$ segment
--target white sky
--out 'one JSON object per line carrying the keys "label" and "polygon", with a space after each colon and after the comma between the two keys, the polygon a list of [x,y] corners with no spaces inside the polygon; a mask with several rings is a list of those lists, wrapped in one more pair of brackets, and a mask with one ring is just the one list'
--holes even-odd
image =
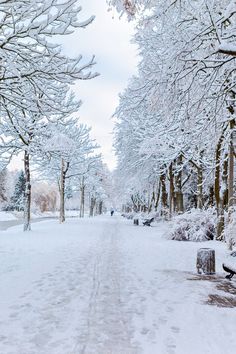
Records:
{"label": "white sky", "polygon": [[[78,113],[80,121],[92,127],[91,135],[98,143],[101,147],[101,152],[103,156],[103,160],[108,166],[110,170],[115,169],[116,161],[112,145],[113,141],[112,132],[115,120],[111,118],[118,104],[118,94],[124,90],[127,85],[129,78],[136,72],[137,58],[137,51],[136,46],[130,43],[133,33],[133,29],[132,24],[127,21],[124,16],[120,20],[116,12],[108,12],[108,7],[105,0],[77,0],[82,7],[80,18],[82,20],[89,18],[92,14],[96,16],[95,21],[85,29],[79,29],[73,34],[65,37],[63,41],[63,50],[70,56],[77,56],[82,54],[85,61],[95,54],[97,64],[94,68],[94,71],[99,72],[100,76],[92,80],[78,82],[73,89],[78,97],[84,102]],[[22,158],[20,155],[13,159],[11,165],[11,169],[22,168]]]}
{"label": "white sky", "polygon": [[81,54],[86,58],[90,58],[95,53],[97,65],[93,69],[101,74],[99,77],[88,81],[79,81],[74,89],[83,102],[79,114],[81,121],[86,123],[92,127],[92,137],[95,138],[101,147],[104,161],[111,170],[115,167],[116,162],[112,146],[112,133],[114,121],[111,117],[115,110],[118,104],[118,94],[126,88],[129,79],[136,71],[137,60],[136,55],[136,47],[130,43],[133,32],[132,24],[127,22],[124,16],[121,20],[116,13],[108,12],[108,8],[105,0],[78,0],[82,7],[81,18],[86,18],[95,15],[96,19],[90,26],[85,29],[80,29],[74,34],[66,39],[63,47],[70,56]]}

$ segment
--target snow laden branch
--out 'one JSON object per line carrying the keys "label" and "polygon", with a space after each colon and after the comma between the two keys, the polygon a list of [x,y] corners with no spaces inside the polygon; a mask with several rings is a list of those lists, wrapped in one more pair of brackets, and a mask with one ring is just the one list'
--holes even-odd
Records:
{"label": "snow laden branch", "polygon": [[[31,164],[40,159],[45,152],[43,148],[47,139],[51,138],[50,134],[52,127],[61,126],[65,131],[70,124],[72,115],[77,112],[81,104],[70,89],[77,80],[87,80],[96,77],[97,73],[92,70],[95,64],[94,56],[86,63],[80,54],[75,58],[70,58],[64,54],[61,47],[57,42],[61,36],[68,36],[78,29],[84,29],[94,20],[93,16],[84,21],[80,20],[82,8],[77,0],[43,0],[11,1],[0,1],[1,34],[0,39],[0,103],[1,121],[0,134],[1,138],[0,143],[1,158],[5,162],[10,160],[13,155],[24,154],[24,161],[26,182],[25,199],[25,230],[30,230],[31,190]],[[89,142],[87,127],[80,127],[78,132],[82,145],[87,143],[87,154],[93,148],[94,144]],[[65,170],[69,169],[70,161],[66,161]],[[80,157],[80,163],[86,159],[83,153]]]}
{"label": "snow laden branch", "polygon": [[81,56],[73,59],[65,56],[62,52],[60,46],[55,43],[58,36],[71,34],[76,28],[84,28],[93,21],[93,17],[81,23],[78,18],[82,8],[77,6],[77,1],[73,0],[59,1],[61,0],[39,1],[9,1],[0,3],[1,28],[0,49],[1,66],[0,87],[1,91],[0,98],[1,104],[5,105],[9,102],[13,103],[19,107],[25,109],[37,112],[39,96],[33,101],[27,97],[29,92],[42,92],[39,87],[44,86],[46,81],[49,90],[52,82],[62,83],[71,85],[77,79],[86,80],[94,77],[98,74],[90,72],[95,63],[93,56],[88,63],[83,63]]}
{"label": "snow laden branch", "polygon": [[[235,129],[236,95],[235,68],[236,18],[235,1],[170,1],[157,0],[132,2],[141,16],[136,16],[137,25],[134,39],[139,48],[140,58],[137,76],[132,78],[127,88],[120,96],[120,103],[114,115],[116,119],[115,136],[115,147],[118,159],[117,179],[124,210],[139,212],[155,212],[169,219],[175,213],[181,213],[190,208],[216,208],[217,220],[215,235],[216,239],[224,239],[224,226],[231,221],[231,210],[235,204]],[[124,1],[112,2],[120,12],[125,10]]]}
{"label": "snow laden branch", "polygon": [[76,119],[71,119],[63,124],[58,125],[52,129],[46,142],[42,146],[42,150],[46,154],[42,154],[42,156],[37,162],[39,170],[41,170],[42,166],[47,166],[48,174],[48,179],[50,177],[54,182],[58,180],[58,184],[60,196],[60,221],[62,224],[65,220],[65,196],[66,184],[68,180],[81,178],[81,176],[85,176],[92,168],[98,158],[94,153],[94,152],[98,147],[89,136],[90,130],[87,126],[80,124],[78,126]]}

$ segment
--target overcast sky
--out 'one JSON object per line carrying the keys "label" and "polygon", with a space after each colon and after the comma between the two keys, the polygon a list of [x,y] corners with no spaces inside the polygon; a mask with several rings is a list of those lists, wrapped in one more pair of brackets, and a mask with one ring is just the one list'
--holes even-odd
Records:
{"label": "overcast sky", "polygon": [[80,29],[74,34],[67,38],[63,45],[66,52],[71,56],[81,54],[86,58],[90,58],[94,54],[96,57],[97,66],[93,69],[101,74],[98,78],[84,82],[78,82],[74,89],[78,97],[82,99],[83,103],[79,113],[82,122],[86,123],[92,127],[92,137],[96,138],[97,142],[101,145],[101,149],[104,159],[110,169],[115,168],[115,159],[112,147],[112,133],[114,121],[111,117],[118,104],[118,94],[125,89],[131,75],[135,73],[137,62],[137,51],[134,45],[130,44],[133,32],[132,24],[128,23],[125,18],[120,19],[116,13],[108,12],[108,8],[105,0],[78,0],[82,6],[81,19],[95,15],[96,17],[93,23],[85,29]]}

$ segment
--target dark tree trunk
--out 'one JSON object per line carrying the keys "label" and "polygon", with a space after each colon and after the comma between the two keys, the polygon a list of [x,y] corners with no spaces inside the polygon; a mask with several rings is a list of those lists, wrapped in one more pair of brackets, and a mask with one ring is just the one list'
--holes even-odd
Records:
{"label": "dark tree trunk", "polygon": [[230,121],[230,125],[231,135],[229,150],[229,167],[228,186],[228,196],[229,208],[233,207],[235,205],[234,192],[234,151],[233,138],[233,134],[235,126],[235,121],[234,119]]}
{"label": "dark tree trunk", "polygon": [[170,217],[171,219],[174,207],[174,181],[173,168],[173,164],[171,163],[169,167],[169,211]]}
{"label": "dark tree trunk", "polygon": [[84,177],[82,177],[81,188],[80,186],[81,193],[80,208],[80,216],[81,218],[84,217],[84,209],[85,205],[84,207],[85,201],[85,190]]}
{"label": "dark tree trunk", "polygon": [[154,185],[153,188],[151,199],[150,201],[149,210],[148,208],[149,213],[152,211],[153,205],[155,202],[155,196]]}
{"label": "dark tree trunk", "polygon": [[24,160],[25,180],[25,192],[24,211],[24,231],[30,231],[31,229],[31,185],[30,166],[30,157],[28,152],[26,151],[25,150],[24,156]]}
{"label": "dark tree trunk", "polygon": [[92,217],[94,216],[94,209],[96,205],[96,199],[93,197],[91,197],[90,202],[90,211],[89,216]]}
{"label": "dark tree trunk", "polygon": [[64,223],[65,221],[65,179],[66,175],[65,166],[65,162],[63,158],[61,160],[61,169],[60,186],[60,217],[59,219],[60,223]]}
{"label": "dark tree trunk", "polygon": [[[234,153],[233,136],[235,125],[235,121],[234,119],[230,121],[231,139],[230,138],[229,154],[229,165],[228,186],[228,222],[231,223],[233,222],[232,217],[232,213],[234,209],[235,204],[234,187]],[[233,247],[233,239],[235,235],[228,235],[228,247],[231,251]],[[235,98],[235,93],[234,95],[234,100]]]}
{"label": "dark tree trunk", "polygon": [[161,183],[159,181],[158,186],[158,188],[156,197],[155,206],[155,211],[157,211],[160,198],[161,187]]}
{"label": "dark tree trunk", "polygon": [[166,176],[164,172],[160,177],[161,189],[161,198],[162,208],[166,209],[168,206],[168,195],[166,189]]}
{"label": "dark tree trunk", "polygon": [[223,185],[222,202],[222,208],[226,210],[228,207],[228,155],[226,155],[224,159],[223,170],[222,177]]}
{"label": "dark tree trunk", "polygon": [[183,157],[181,155],[178,160],[178,163],[177,168],[180,168],[179,172],[177,174],[175,182],[175,194],[176,210],[177,212],[182,213],[184,210],[183,196],[182,187],[182,161]]}
{"label": "dark tree trunk", "polygon": [[210,186],[209,191],[209,200],[208,205],[211,207],[213,207],[214,203],[214,186]]}
{"label": "dark tree trunk", "polygon": [[101,201],[99,202],[98,213],[100,215],[102,215],[103,211],[103,202]]}

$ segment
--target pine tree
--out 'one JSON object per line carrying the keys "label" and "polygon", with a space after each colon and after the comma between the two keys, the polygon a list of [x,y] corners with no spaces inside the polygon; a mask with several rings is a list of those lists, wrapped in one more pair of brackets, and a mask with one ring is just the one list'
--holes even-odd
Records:
{"label": "pine tree", "polygon": [[73,196],[73,191],[71,186],[69,184],[66,188],[65,193],[66,200],[67,198],[68,200],[72,198]]}
{"label": "pine tree", "polygon": [[10,207],[11,205],[11,210],[23,211],[24,209],[24,199],[26,183],[26,182],[23,170],[19,174],[18,179],[16,183],[14,193],[12,197],[11,198],[11,202]]}
{"label": "pine tree", "polygon": [[8,170],[4,169],[0,172],[0,202],[3,203],[1,202],[5,202],[7,201],[6,192],[6,181],[7,171]]}

